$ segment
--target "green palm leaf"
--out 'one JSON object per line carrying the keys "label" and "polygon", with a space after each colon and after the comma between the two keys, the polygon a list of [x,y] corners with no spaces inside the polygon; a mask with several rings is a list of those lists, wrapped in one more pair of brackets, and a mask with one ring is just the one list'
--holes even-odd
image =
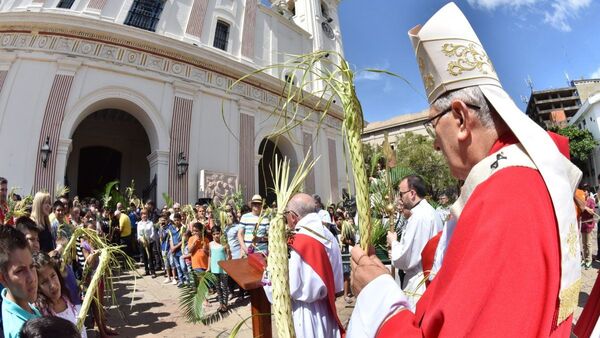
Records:
{"label": "green palm leaf", "polygon": [[215,275],[209,272],[205,272],[195,273],[194,271],[193,276],[194,282],[191,286],[187,285],[181,288],[179,299],[179,307],[188,322],[193,323],[199,323],[204,321],[203,309],[203,304],[207,297],[209,290],[209,285],[218,283]]}

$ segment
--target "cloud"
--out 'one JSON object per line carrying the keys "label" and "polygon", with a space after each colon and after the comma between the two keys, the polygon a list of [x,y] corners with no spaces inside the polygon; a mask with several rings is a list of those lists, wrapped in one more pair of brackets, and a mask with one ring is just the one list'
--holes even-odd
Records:
{"label": "cloud", "polygon": [[468,2],[471,6],[483,8],[488,10],[492,10],[498,7],[505,6],[513,8],[518,8],[522,6],[532,5],[540,1],[538,0],[468,0]]}
{"label": "cloud", "polygon": [[557,0],[552,3],[552,12],[545,12],[545,17],[544,21],[557,29],[566,32],[571,32],[571,27],[569,24],[568,19],[575,18],[578,16],[579,11],[589,6],[592,0],[565,0],[559,1]]}
{"label": "cloud", "polygon": [[501,7],[507,7],[513,10],[521,9],[521,7],[528,7],[527,11],[530,13],[543,13],[544,17],[544,22],[561,31],[566,32],[571,32],[570,19],[577,18],[580,11],[586,8],[590,5],[592,0],[467,0],[472,7],[490,10],[494,10]]}
{"label": "cloud", "polygon": [[589,78],[594,79],[599,79],[600,77],[600,67],[590,75]]}
{"label": "cloud", "polygon": [[[355,80],[358,81],[377,81],[381,80],[384,74],[380,73],[362,70],[358,72],[358,73]],[[366,67],[364,69],[387,70],[389,69],[390,65],[390,64],[389,60],[385,60],[382,65],[378,65]]]}

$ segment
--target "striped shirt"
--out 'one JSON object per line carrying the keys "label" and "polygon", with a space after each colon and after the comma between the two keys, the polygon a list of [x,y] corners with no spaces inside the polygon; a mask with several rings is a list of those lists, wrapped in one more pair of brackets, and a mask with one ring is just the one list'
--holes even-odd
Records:
{"label": "striped shirt", "polygon": [[[263,217],[260,221],[260,224],[256,227],[259,222],[260,217],[255,215],[250,212],[243,215],[240,220],[240,224],[244,227],[244,242],[247,247],[254,242],[255,236],[257,239],[255,245],[256,251],[267,252],[268,243],[265,239],[264,241],[259,238],[268,236],[269,224],[269,220],[267,217]],[[256,228],[256,234],[254,233]]]}

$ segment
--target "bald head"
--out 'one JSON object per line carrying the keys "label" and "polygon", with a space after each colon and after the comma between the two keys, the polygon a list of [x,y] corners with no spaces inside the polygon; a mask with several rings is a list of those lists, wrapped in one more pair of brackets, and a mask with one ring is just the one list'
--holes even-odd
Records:
{"label": "bald head", "polygon": [[287,205],[287,210],[295,212],[300,219],[309,214],[316,212],[316,204],[315,200],[312,196],[305,193],[296,193],[290,200]]}

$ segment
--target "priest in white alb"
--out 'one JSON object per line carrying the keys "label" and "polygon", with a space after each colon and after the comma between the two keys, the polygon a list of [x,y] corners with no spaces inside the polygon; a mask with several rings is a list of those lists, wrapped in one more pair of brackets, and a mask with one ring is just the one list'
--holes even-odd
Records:
{"label": "priest in white alb", "polygon": [[[321,219],[318,215],[314,198],[308,194],[298,193],[291,198],[286,207],[284,214],[289,229],[295,232],[289,240],[290,253],[289,264],[289,280],[292,303],[292,313],[296,337],[319,338],[331,338],[340,337],[344,330],[338,317],[335,305],[335,295],[343,290],[343,274],[340,248],[333,234],[322,224]],[[267,275],[263,283],[267,298],[272,302],[272,288]]]}

